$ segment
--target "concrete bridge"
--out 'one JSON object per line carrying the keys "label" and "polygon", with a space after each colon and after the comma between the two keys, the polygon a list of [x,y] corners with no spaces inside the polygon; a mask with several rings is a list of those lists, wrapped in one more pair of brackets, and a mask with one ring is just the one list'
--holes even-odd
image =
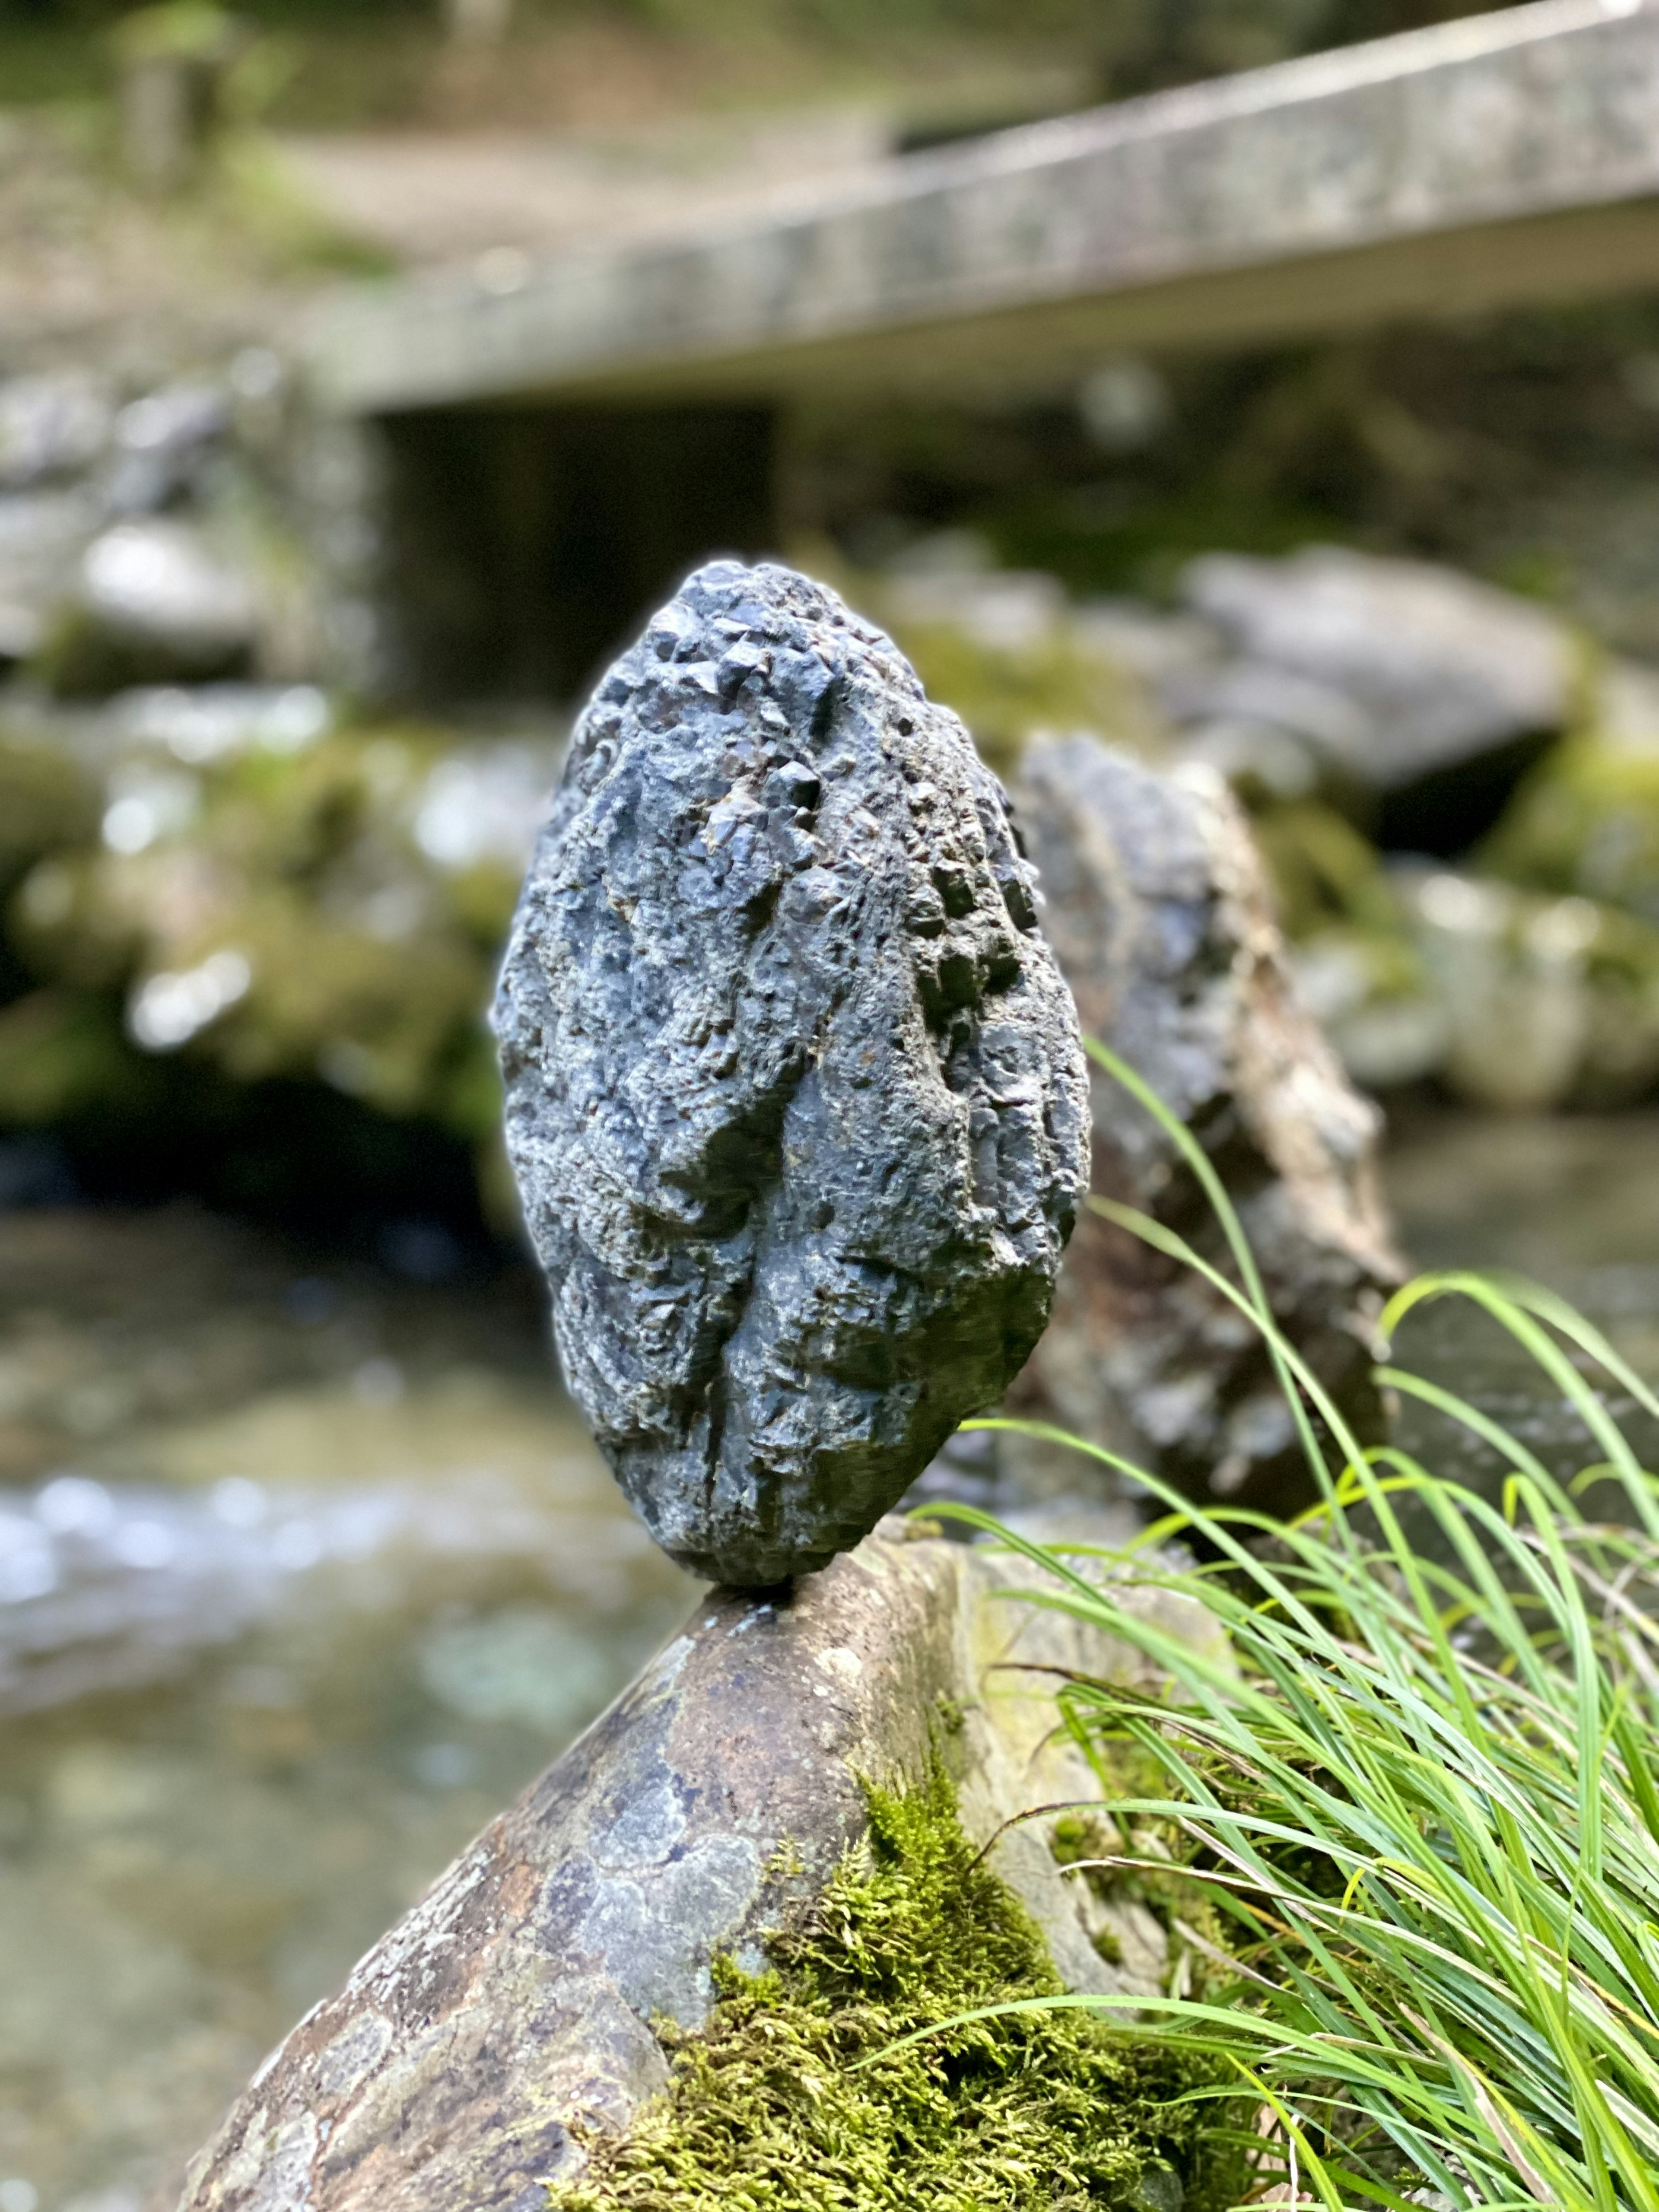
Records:
{"label": "concrete bridge", "polygon": [[[1543,1],[895,160],[854,188],[693,235],[568,256],[487,286],[469,271],[367,289],[332,302],[309,335],[311,381],[325,406],[386,424],[406,537],[505,485],[518,522],[494,531],[485,596],[497,613],[514,590],[499,549],[543,574],[550,558],[592,603],[548,649],[547,683],[684,561],[712,543],[765,543],[770,429],[779,406],[811,393],[935,394],[964,401],[1058,388],[1110,350],[1232,346],[1314,336],[1401,317],[1462,318],[1510,306],[1644,290],[1659,286],[1659,0]],[[556,550],[600,495],[611,514],[583,568]]]}

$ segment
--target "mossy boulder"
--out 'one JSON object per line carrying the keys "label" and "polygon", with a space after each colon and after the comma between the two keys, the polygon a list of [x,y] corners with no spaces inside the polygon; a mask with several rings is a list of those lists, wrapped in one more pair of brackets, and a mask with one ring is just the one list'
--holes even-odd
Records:
{"label": "mossy boulder", "polygon": [[[1190,2075],[1128,2040],[1038,2016],[976,2024],[896,2052],[896,2034],[994,2002],[1077,1991],[1139,1997],[1206,1968],[1184,1902],[1155,1919],[1139,1902],[1115,1907],[1061,1875],[1047,1832],[1069,1802],[1099,1799],[1101,1781],[1054,1719],[1057,1671],[1158,1685],[1144,1660],[1057,1610],[1003,1594],[1038,1571],[890,1522],[826,1569],[763,1596],[717,1591],[611,1710],[471,1846],[265,2064],[187,2178],[185,2212],[236,2212],[302,2201],[318,2212],[465,2203],[475,2212],[544,2212],[550,2185],[566,2204],[862,2208],[920,2201],[957,2209],[1138,2202],[1135,2212],[1176,2212],[1171,2180],[1207,2200],[1193,2111],[1173,2105]],[[1151,1588],[1132,1595],[1173,1638],[1203,1636],[1218,1667],[1228,1662],[1194,1607]]]}
{"label": "mossy boulder", "polygon": [[447,875],[421,854],[410,829],[426,775],[447,748],[435,731],[369,729],[341,732],[294,757],[254,751],[193,771],[134,764],[106,813],[102,843],[72,845],[40,860],[19,887],[10,919],[15,944],[38,976],[61,990],[124,994],[128,1039],[143,1051],[188,1053],[242,1084],[282,1076],[318,1077],[392,1114],[426,1114],[469,1136],[483,1137],[494,1121],[495,1094],[477,1073],[490,1056],[477,1018],[489,987],[493,943],[504,930],[517,884],[510,866],[468,869],[452,902]]}
{"label": "mossy boulder", "polygon": [[622,2136],[592,2130],[582,2176],[550,2189],[547,2212],[725,2212],[735,2203],[779,2212],[905,2212],[919,2202],[947,2212],[1176,2212],[1231,2202],[1241,2162],[1218,2143],[1216,2106],[1201,2095],[1219,2087],[1215,2063],[1139,2040],[1089,2013],[1044,2004],[1065,1995],[1036,1923],[963,1832],[949,1776],[937,1765],[921,1784],[902,1790],[869,1790],[869,1832],[845,1855],[806,1923],[770,1942],[766,1972],[716,1963],[717,2004],[698,2031],[663,2030],[671,2083]]}
{"label": "mossy boulder", "polygon": [[[149,696],[156,730],[135,708],[22,726],[0,739],[0,873],[6,987],[0,997],[0,1121],[41,1128],[78,1116],[130,1115],[161,1098],[176,1068],[229,1127],[236,1097],[278,1083],[340,1092],[382,1118],[428,1124],[478,1153],[489,1218],[511,1213],[510,1192],[499,1161],[499,1079],[483,1015],[515,896],[522,859],[555,759],[550,745],[465,744],[437,727],[365,723],[326,730],[318,695],[308,725],[246,695],[246,728],[231,711],[240,693]],[[507,754],[512,790],[490,792]]]}

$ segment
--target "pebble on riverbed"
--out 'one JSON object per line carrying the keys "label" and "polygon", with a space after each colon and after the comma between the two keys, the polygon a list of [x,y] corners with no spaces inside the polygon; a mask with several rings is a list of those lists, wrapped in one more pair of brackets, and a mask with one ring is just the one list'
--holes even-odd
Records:
{"label": "pebble on riverbed", "polygon": [[897,649],[823,588],[781,568],[717,562],[696,573],[605,679],[583,719],[519,907],[495,1014],[508,1088],[507,1133],[532,1232],[552,1288],[554,1332],[565,1376],[625,1491],[662,1546],[697,1573],[751,1587],[820,1567],[870,1529],[964,1416],[994,1402],[1040,1335],[1088,1169],[1089,1095],[1075,1011],[1036,923],[1034,876],[1018,850],[1003,794],[953,714],[930,703]]}

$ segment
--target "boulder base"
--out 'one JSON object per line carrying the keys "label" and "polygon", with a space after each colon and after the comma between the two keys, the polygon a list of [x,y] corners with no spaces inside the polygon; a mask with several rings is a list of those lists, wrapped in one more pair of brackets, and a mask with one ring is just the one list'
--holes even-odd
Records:
{"label": "boulder base", "polygon": [[[570,2178],[584,2160],[572,2125],[620,2128],[669,2078],[653,2020],[696,2027],[715,1999],[709,1961],[720,1954],[758,1968],[763,1936],[799,1919],[867,1820],[862,1778],[915,1785],[945,1740],[964,1826],[1037,1919],[1059,1973],[1073,1989],[1153,1994],[1167,1972],[1164,1929],[1143,1905],[1102,1903],[1082,1882],[1061,1880],[1042,1822],[1001,1827],[1012,1814],[1099,1796],[1092,1770],[1054,1723],[1054,1671],[1082,1671],[1154,1687],[1137,1654],[1058,1613],[995,1595],[1033,1574],[1018,1561],[933,1539],[915,1540],[896,1522],[775,1601],[716,1593],[617,1705],[466,1852],[360,1965],[342,1994],[315,2008],[268,2060],[191,2172],[179,2212],[422,2212],[453,2204],[477,2212],[543,2212],[545,2179]],[[1193,1601],[1148,1589],[1137,1597],[1173,1636],[1215,1634]],[[1110,1527],[1076,1528],[1075,1541],[1111,1538]]]}

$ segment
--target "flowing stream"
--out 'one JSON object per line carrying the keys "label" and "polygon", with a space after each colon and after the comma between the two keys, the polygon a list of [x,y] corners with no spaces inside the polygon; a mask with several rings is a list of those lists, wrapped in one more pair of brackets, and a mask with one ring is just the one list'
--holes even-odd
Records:
{"label": "flowing stream", "polygon": [[[659,1557],[626,1511],[550,1370],[537,1285],[527,1274],[426,1282],[445,1257],[410,1239],[404,1273],[307,1260],[237,1224],[179,1208],[140,1216],[48,1208],[0,1214],[0,2212],[141,2212],[169,2203],[185,2158],[259,2059],[474,1832],[604,1705],[686,1607],[694,1586]],[[1516,1266],[1552,1282],[1603,1324],[1638,1370],[1659,1374],[1659,1115],[1501,1123],[1454,1114],[1414,1120],[1396,1139],[1390,1181],[1406,1242],[1419,1263]],[[1395,1355],[1477,1397],[1561,1466],[1584,1457],[1569,1413],[1485,1320],[1445,1304],[1407,1325]]]}

